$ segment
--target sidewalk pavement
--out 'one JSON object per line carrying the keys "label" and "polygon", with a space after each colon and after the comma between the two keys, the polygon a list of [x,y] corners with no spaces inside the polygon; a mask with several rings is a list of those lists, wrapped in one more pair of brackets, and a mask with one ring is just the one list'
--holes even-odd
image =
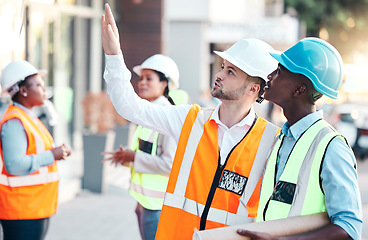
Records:
{"label": "sidewalk pavement", "polygon": [[[141,239],[135,213],[136,201],[129,195],[128,190],[130,176],[130,172],[129,168],[120,166],[116,168],[108,163],[103,164],[103,193],[96,193],[82,188],[83,166],[83,152],[74,150],[72,155],[69,159],[58,164],[60,175],[59,200],[59,206],[57,214],[51,218],[48,232],[45,240],[117,240],[122,239],[137,240]],[[101,155],[101,162],[103,158]]]}
{"label": "sidewalk pavement", "polygon": [[[106,175],[107,186],[104,193],[100,194],[81,189],[81,179],[83,172],[82,156],[78,153],[74,153],[74,158],[59,164],[61,177],[60,188],[60,203],[58,213],[51,218],[49,230],[45,240],[118,240],[122,239],[137,240],[141,239],[135,213],[136,202],[129,194],[127,190],[129,179],[129,169],[122,167],[116,168],[105,164],[104,174]],[[368,214],[368,158],[364,161],[358,161],[359,184],[361,191],[364,218],[366,221]],[[363,223],[363,233],[362,240],[368,240],[368,224],[365,220]]]}
{"label": "sidewalk pavement", "polygon": [[137,240],[141,239],[135,213],[136,202],[130,196],[126,190],[118,193],[98,194],[83,190],[71,201],[61,204],[58,212],[50,221],[50,227],[45,240],[117,240],[122,239]]}

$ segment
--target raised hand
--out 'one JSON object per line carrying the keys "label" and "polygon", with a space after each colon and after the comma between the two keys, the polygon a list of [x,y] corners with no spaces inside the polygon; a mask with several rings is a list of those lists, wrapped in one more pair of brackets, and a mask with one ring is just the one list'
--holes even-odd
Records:
{"label": "raised hand", "polygon": [[106,3],[105,6],[105,13],[101,18],[101,28],[102,40],[103,48],[106,54],[109,55],[116,55],[120,53],[121,53],[121,51],[119,39],[119,34],[114,17],[111,10],[110,6]]}

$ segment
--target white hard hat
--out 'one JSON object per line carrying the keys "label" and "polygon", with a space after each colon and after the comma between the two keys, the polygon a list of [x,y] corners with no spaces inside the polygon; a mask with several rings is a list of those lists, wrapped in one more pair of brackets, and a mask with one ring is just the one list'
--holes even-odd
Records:
{"label": "white hard hat", "polygon": [[175,62],[169,57],[165,56],[161,54],[156,54],[148,58],[140,65],[133,67],[133,71],[138,75],[140,76],[141,74],[142,69],[148,69],[155,70],[164,74],[165,76],[169,81],[169,89],[172,90],[177,89],[179,86],[179,71],[177,66]]}
{"label": "white hard hat", "polygon": [[234,44],[227,50],[223,52],[213,51],[222,58],[228,61],[249,75],[255,77],[260,77],[268,82],[267,76],[277,68],[278,63],[269,53],[276,51],[267,43],[257,39],[242,39]]}
{"label": "white hard hat", "polygon": [[[24,81],[26,77],[27,77],[38,73],[43,74],[47,72],[44,70],[40,70],[36,69],[32,64],[25,60],[21,60],[23,61],[13,61],[6,66],[2,71],[0,80],[2,88],[3,91],[7,91],[20,81]],[[19,90],[15,90],[12,94],[13,95]]]}

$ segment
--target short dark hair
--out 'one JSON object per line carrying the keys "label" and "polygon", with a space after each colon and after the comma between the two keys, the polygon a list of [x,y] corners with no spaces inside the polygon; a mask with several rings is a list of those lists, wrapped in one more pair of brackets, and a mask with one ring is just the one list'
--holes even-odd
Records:
{"label": "short dark hair", "polygon": [[257,83],[260,85],[260,89],[258,95],[258,97],[261,97],[262,96],[264,92],[264,88],[266,84],[265,80],[263,78],[259,77],[248,76],[248,80],[252,82]]}

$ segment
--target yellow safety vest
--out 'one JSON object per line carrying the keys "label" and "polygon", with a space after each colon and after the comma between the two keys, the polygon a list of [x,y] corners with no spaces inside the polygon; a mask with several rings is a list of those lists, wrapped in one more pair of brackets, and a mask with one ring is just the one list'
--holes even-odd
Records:
{"label": "yellow safety vest", "polygon": [[285,218],[295,216],[305,215],[323,212],[326,212],[325,199],[320,183],[320,171],[325,152],[331,140],[337,137],[344,138],[333,130],[331,126],[325,121],[320,119],[307,129],[297,141],[292,150],[289,156],[284,170],[279,180],[275,182],[277,158],[284,136],[278,139],[270,155],[263,178],[261,190],[260,204],[259,207],[257,221],[265,221]]}
{"label": "yellow safety vest", "polygon": [[274,141],[278,128],[261,118],[257,118],[244,138],[232,149],[223,165],[220,164],[218,137],[218,125],[209,119],[214,109],[202,109],[197,105],[193,105],[185,120],[180,137],[168,185],[156,235],[156,239],[191,239],[195,229],[209,229],[251,222],[256,215],[259,201],[260,180],[263,172],[268,151]]}
{"label": "yellow safety vest", "polygon": [[[131,174],[130,193],[144,208],[152,210],[161,210],[163,202],[168,181],[168,176],[157,174],[139,173],[135,171],[133,167],[131,169]],[[138,126],[135,133],[133,140],[133,145],[131,149],[137,152],[144,152],[155,156],[157,149],[157,145],[159,133],[149,129]]]}
{"label": "yellow safety vest", "polygon": [[[17,176],[9,174],[6,169],[3,158],[3,151],[0,145],[0,147],[0,209],[0,219],[7,220],[14,220],[35,219],[46,218],[51,216],[56,213],[58,192],[58,176],[56,160],[52,165],[41,167],[35,172],[25,176]],[[46,128],[38,118],[33,119],[22,109],[11,104],[1,120],[0,133],[1,131],[1,126],[7,121],[11,119],[18,119],[24,127],[28,142],[27,155],[38,154],[52,148],[53,142],[53,138]]]}

